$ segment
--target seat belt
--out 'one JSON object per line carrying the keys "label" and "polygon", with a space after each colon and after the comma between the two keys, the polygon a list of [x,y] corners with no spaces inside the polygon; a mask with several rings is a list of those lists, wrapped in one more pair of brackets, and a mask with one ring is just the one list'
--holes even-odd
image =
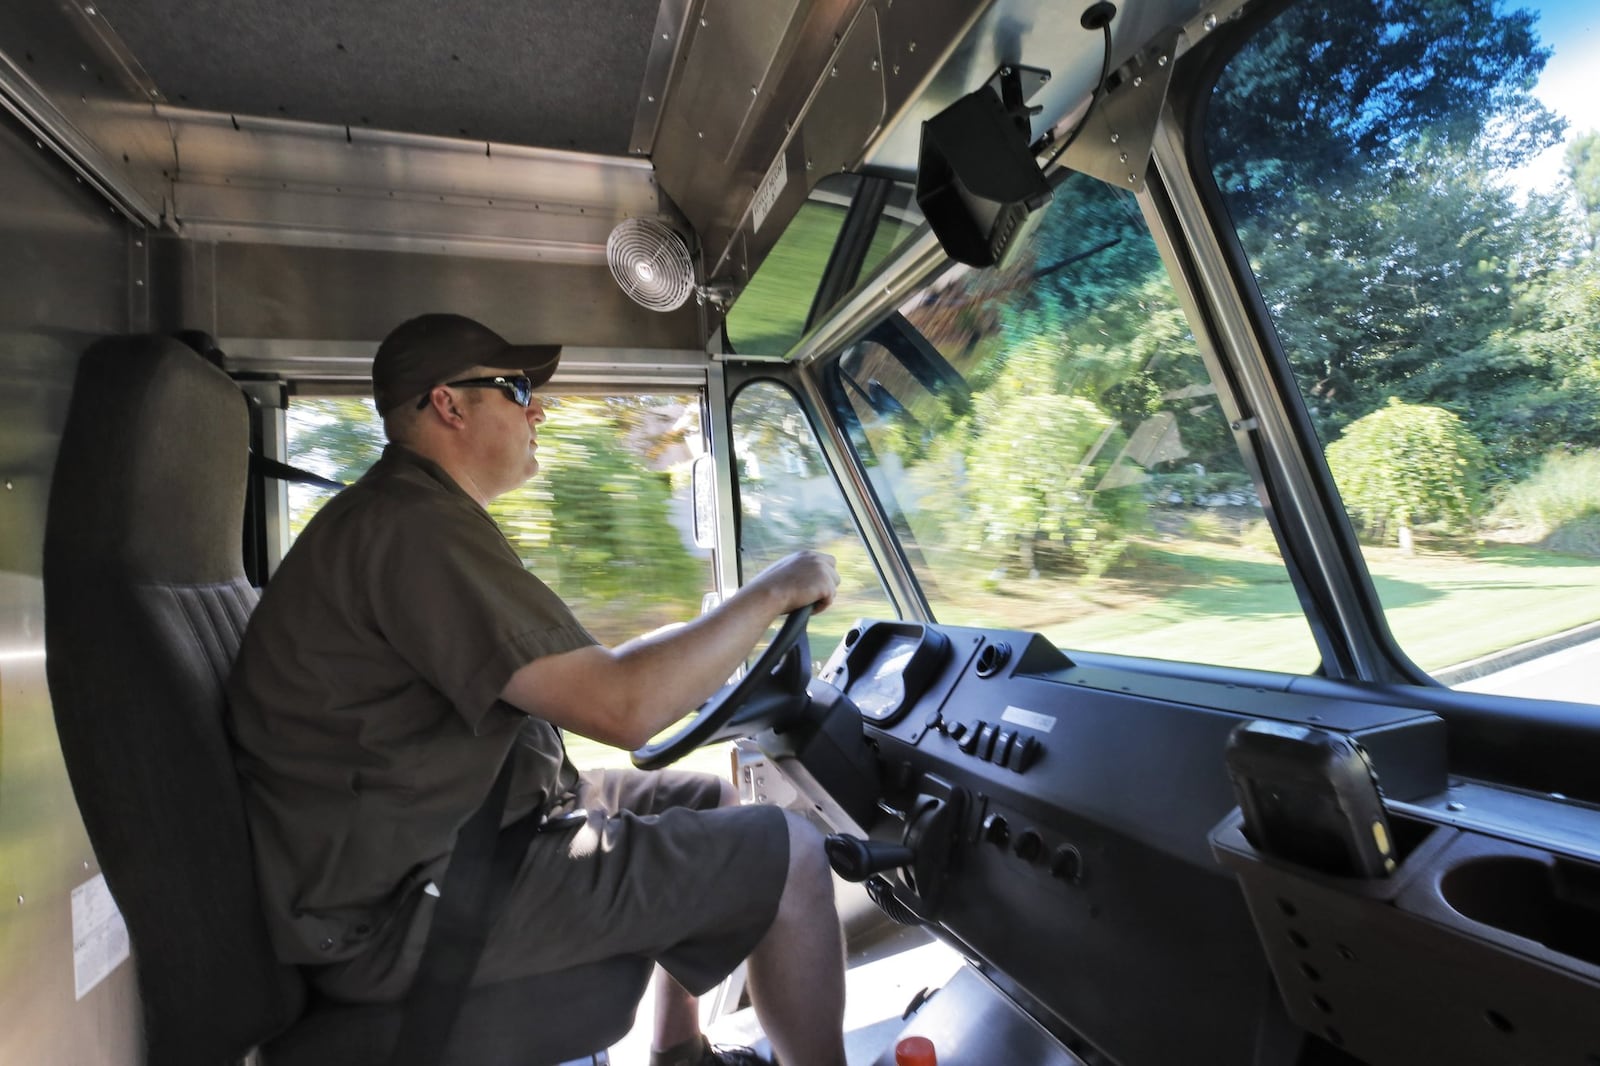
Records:
{"label": "seat belt", "polygon": [[398,1040],[390,1059],[391,1066],[436,1066],[440,1062],[486,940],[491,922],[505,902],[528,844],[541,827],[541,818],[536,811],[501,832],[500,826],[513,773],[514,751],[506,758],[485,802],[461,828],[444,877],[444,887],[436,905],[417,974],[407,995]]}
{"label": "seat belt", "polygon": [[250,455],[251,472],[262,478],[271,478],[293,483],[307,484],[337,490],[347,487],[346,483],[295,467],[252,451]]}

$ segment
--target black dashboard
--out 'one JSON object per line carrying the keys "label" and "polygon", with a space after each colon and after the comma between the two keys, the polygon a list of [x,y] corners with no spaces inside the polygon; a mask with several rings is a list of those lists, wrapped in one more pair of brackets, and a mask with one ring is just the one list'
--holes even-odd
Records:
{"label": "black dashboard", "polygon": [[[1546,797],[1532,811],[1507,805],[1503,791],[1449,777],[1445,721],[1354,686],[1295,691],[1290,678],[1197,667],[1192,674],[1142,669],[1140,661],[1064,653],[1036,633],[864,620],[851,628],[810,686],[811,727],[791,726],[763,739],[775,757],[795,760],[848,824],[834,827],[854,842],[837,857],[898,920],[927,923],[977,961],[1068,1045],[1126,1063],[1297,1061],[1264,1050],[1307,1043],[1373,1062],[1600,1061],[1600,1038],[1584,1031],[1600,978],[1600,811]],[[1256,849],[1242,826],[1223,753],[1236,726],[1264,720],[1330,731],[1357,741],[1376,769],[1401,860],[1393,877],[1363,881],[1308,870]],[[1553,837],[1529,829],[1547,816],[1568,827]],[[1477,788],[1471,813],[1451,798]]]}

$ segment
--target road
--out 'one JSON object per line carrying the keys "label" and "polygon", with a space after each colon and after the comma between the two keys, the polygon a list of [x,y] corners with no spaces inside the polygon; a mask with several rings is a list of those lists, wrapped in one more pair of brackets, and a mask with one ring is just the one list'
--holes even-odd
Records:
{"label": "road", "polygon": [[1600,640],[1589,641],[1453,686],[1457,689],[1591,704],[1600,703]]}

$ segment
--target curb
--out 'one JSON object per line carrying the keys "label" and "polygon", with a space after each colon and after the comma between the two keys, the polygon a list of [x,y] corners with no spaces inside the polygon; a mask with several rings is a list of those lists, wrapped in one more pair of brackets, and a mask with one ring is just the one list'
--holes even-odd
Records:
{"label": "curb", "polygon": [[1492,654],[1458,664],[1433,672],[1431,676],[1442,685],[1451,686],[1479,678],[1546,655],[1593,640],[1600,639],[1600,622],[1593,622],[1573,629],[1517,645]]}

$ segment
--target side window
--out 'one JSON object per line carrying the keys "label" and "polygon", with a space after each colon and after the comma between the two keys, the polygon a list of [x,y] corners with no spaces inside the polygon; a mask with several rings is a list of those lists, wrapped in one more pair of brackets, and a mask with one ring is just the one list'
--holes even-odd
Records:
{"label": "side window", "polygon": [[823,371],[834,412],[845,424],[939,620],[954,624],[998,625],[1038,630],[1063,647],[1243,667],[1309,673],[1320,661],[1297,598],[1158,254],[1130,196],[1077,175],[1059,186],[1047,215],[1015,262],[1002,270],[951,269]]}
{"label": "side window", "polygon": [[[690,466],[704,450],[698,394],[667,396],[546,396],[549,418],[540,428],[540,472],[524,486],[490,503],[490,511],[529,569],[552,587],[599,640],[613,646],[657,628],[693,619],[716,582],[710,552],[693,544]],[[382,451],[382,429],[369,401],[343,398],[296,399],[288,409],[289,462],[347,482],[359,476]],[[584,767],[625,764],[624,754],[572,735],[567,744],[575,762]],[[291,487],[291,529],[297,534],[332,493]],[[725,773],[727,756],[707,750],[703,768]]]}
{"label": "side window", "polygon": [[783,556],[800,549],[815,549],[835,555],[842,582],[834,606],[809,624],[814,663],[821,664],[857,618],[894,618],[896,613],[827,466],[810,425],[793,394],[778,384],[759,380],[744,387],[733,400],[732,417],[739,496],[739,555],[742,578],[746,580]]}
{"label": "side window", "polygon": [[[743,354],[782,355],[802,337],[824,273],[828,267],[853,199],[860,194],[861,179],[851,173],[825,176],[815,188],[732,307],[726,318],[726,334],[733,350]],[[896,183],[884,191],[857,277],[866,277],[920,228],[923,219],[911,185]]]}
{"label": "side window", "polygon": [[1600,617],[1600,360],[1600,113],[1591,84],[1596,41],[1588,8],[1556,2],[1501,6],[1434,0],[1399,5],[1362,0],[1338,5],[1296,5],[1232,60],[1216,85],[1204,130],[1209,162],[1355,529],[1393,636],[1413,661],[1445,684],[1510,694],[1593,700],[1593,667],[1566,668],[1567,681],[1554,680],[1561,650],[1586,636]]}

